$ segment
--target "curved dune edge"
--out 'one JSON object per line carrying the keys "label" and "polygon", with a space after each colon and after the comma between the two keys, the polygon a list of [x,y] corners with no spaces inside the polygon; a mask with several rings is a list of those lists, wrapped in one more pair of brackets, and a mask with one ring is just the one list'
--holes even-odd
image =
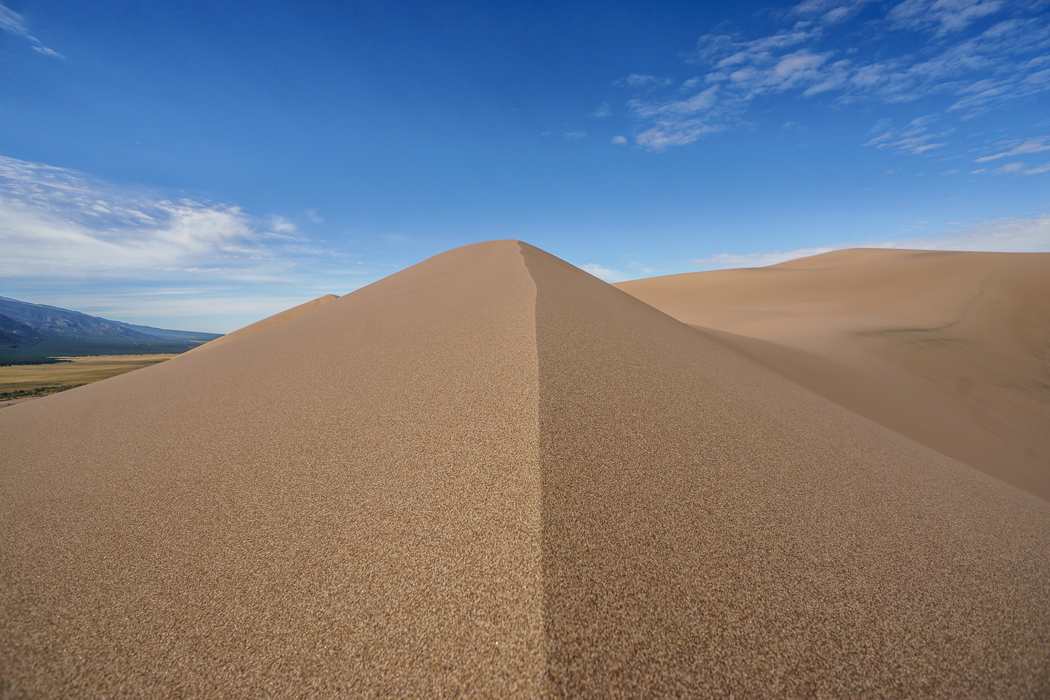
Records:
{"label": "curved dune edge", "polygon": [[838,251],[761,268],[692,273],[620,283],[614,285],[686,323],[703,328],[711,337],[799,384],[867,418],[1046,500],[1050,495],[1050,253],[990,253],[862,249]]}
{"label": "curved dune edge", "polygon": [[449,251],[279,326],[203,352],[0,412],[0,621],[0,677],[11,696],[272,694],[562,696],[839,694],[1046,695],[1050,614],[1043,603],[1050,584],[1050,504],[923,447],[805,390],[659,311],[526,244],[503,240]]}
{"label": "curved dune edge", "polygon": [[276,326],[299,317],[306,313],[338,299],[338,295],[328,294],[312,300],[265,318],[259,321],[226,334],[188,351],[193,352],[223,344]]}

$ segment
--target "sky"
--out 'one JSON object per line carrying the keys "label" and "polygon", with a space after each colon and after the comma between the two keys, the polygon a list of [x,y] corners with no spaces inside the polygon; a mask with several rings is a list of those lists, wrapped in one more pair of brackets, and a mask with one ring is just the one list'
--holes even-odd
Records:
{"label": "sky", "polygon": [[521,238],[608,281],[711,269],[763,265],[837,249],[862,246],[1019,252],[1050,251],[1050,0],[805,0],[799,2],[408,2],[388,1],[0,0],[0,295],[160,328],[226,332],[320,295],[351,291],[451,248],[491,239]]}

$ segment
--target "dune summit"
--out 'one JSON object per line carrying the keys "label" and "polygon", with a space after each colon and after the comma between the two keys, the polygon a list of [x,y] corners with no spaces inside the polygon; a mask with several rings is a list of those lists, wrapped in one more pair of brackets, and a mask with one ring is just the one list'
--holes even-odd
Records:
{"label": "dune summit", "polygon": [[4,695],[306,694],[523,696],[750,695],[928,695],[1045,696],[1050,690],[1050,503],[929,448],[803,388],[729,346],[529,245],[504,240],[453,250],[278,324],[136,372],[0,412],[0,681]]}

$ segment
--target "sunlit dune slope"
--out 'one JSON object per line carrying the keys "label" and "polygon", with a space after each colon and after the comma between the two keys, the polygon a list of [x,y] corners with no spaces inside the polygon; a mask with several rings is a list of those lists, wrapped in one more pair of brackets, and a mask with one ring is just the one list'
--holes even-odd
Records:
{"label": "sunlit dune slope", "polygon": [[513,241],[452,251],[269,329],[149,368],[83,388],[4,410],[0,423],[0,520],[3,542],[0,674],[24,695],[112,694],[116,686],[142,696],[355,694],[449,695],[470,690],[496,696],[536,693],[543,676],[534,317],[534,286]]}
{"label": "sunlit dune slope", "polygon": [[312,310],[320,307],[339,298],[337,295],[328,294],[296,306],[224,335],[196,348],[191,352],[220,345],[258,332],[296,318]]}
{"label": "sunlit dune slope", "polygon": [[450,251],[283,324],[170,362],[0,412],[0,621],[0,675],[13,695],[279,695],[507,696],[768,695],[1046,695],[1050,629],[1050,504],[892,432],[793,383],[730,348],[531,246],[503,240]]}
{"label": "sunlit dune slope", "polygon": [[1050,254],[1012,254],[877,250],[840,251],[761,268],[695,273],[621,283],[617,287],[687,323],[713,330],[712,337],[835,402],[926,445],[1039,496],[1050,499]]}

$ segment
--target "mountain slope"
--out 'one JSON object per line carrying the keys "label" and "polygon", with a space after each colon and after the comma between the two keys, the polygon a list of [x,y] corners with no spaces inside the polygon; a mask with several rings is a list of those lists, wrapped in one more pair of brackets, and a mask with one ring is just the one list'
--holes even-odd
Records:
{"label": "mountain slope", "polygon": [[133,325],[91,316],[74,311],[0,297],[0,358],[15,357],[62,355],[165,353],[178,353],[218,337],[217,334],[176,331]]}
{"label": "mountain slope", "polygon": [[670,317],[530,246],[502,240],[450,251],[276,326],[147,369],[0,411],[0,621],[0,675],[13,695],[258,694],[589,696],[652,694],[963,694],[1039,696],[1047,691],[1050,570],[1050,504],[895,434],[798,386]]}
{"label": "mountain slope", "polygon": [[621,283],[616,286],[684,322],[711,330],[711,336],[805,387],[895,431],[1041,497],[1050,499],[1050,254],[1013,254],[871,250],[840,251],[763,268],[695,273]]}

